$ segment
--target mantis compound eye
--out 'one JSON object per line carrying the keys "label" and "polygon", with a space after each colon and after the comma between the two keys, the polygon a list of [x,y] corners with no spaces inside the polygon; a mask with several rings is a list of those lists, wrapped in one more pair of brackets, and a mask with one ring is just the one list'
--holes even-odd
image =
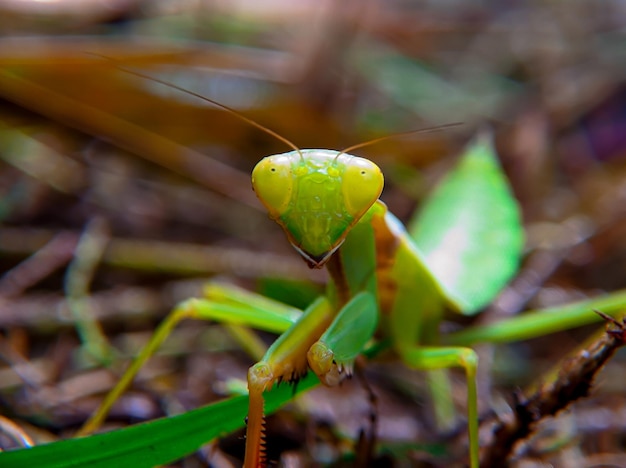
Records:
{"label": "mantis compound eye", "polygon": [[271,218],[276,219],[282,215],[288,208],[291,200],[294,184],[293,177],[292,162],[290,157],[286,155],[276,155],[267,157],[261,160],[255,167],[252,173],[252,185],[256,194],[268,211]]}
{"label": "mantis compound eye", "polygon": [[384,183],[384,178],[382,173],[378,166],[372,162],[366,159],[354,156],[346,163],[346,167],[343,177],[342,192],[346,211],[356,218],[362,216],[379,197],[382,191]]}

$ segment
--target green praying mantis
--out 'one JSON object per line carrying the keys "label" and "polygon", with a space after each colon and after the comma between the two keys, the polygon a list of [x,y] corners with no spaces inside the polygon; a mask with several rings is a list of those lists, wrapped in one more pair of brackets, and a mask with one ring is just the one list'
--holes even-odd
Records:
{"label": "green praying mantis", "polygon": [[[274,343],[262,360],[248,371],[248,386],[250,397],[245,467],[264,465],[264,455],[258,441],[262,439],[263,409],[262,394],[279,380],[295,381],[310,369],[327,385],[336,385],[350,373],[356,358],[378,327],[391,339],[394,349],[410,368],[435,369],[458,366],[465,370],[468,383],[468,420],[470,440],[470,465],[477,468],[479,462],[478,443],[476,376],[477,356],[471,348],[438,346],[437,329],[446,305],[461,310],[476,310],[484,305],[483,298],[465,294],[462,302],[449,295],[427,267],[427,261],[398,221],[378,198],[383,190],[383,177],[379,168],[368,160],[337,151],[296,149],[292,152],[265,158],[255,168],[252,174],[253,187],[269,214],[284,230],[290,242],[312,268],[327,267],[331,280],[327,295],[314,303],[293,326]],[[518,210],[488,151],[488,143],[482,140],[469,152],[462,171],[478,170],[487,175],[488,185],[476,188],[476,195],[486,189],[505,202],[494,208],[492,220],[500,231],[495,240],[498,250],[506,252],[502,279],[508,280],[521,251],[522,241]],[[442,239],[444,247],[449,241]]]}
{"label": "green praying mantis", "polygon": [[[523,242],[519,211],[491,149],[489,139],[485,137],[475,142],[455,175],[463,181],[451,181],[452,185],[464,184],[470,189],[472,201],[483,199],[490,206],[489,223],[464,226],[485,242],[466,246],[457,244],[466,234],[450,230],[435,243],[418,248],[415,239],[440,237],[417,230],[413,239],[379,199],[383,186],[383,174],[372,161],[348,154],[355,147],[342,151],[300,149],[287,141],[294,151],[268,157],[259,162],[252,173],[252,187],[270,215],[284,230],[288,239],[312,269],[327,267],[330,278],[327,294],[316,301],[294,320],[292,311],[258,296],[248,295],[242,298],[239,292],[226,287],[211,287],[206,298],[184,302],[173,312],[82,431],[83,436],[99,426],[113,403],[130,382],[140,367],[179,321],[189,317],[215,320],[284,332],[248,372],[249,407],[247,425],[245,467],[265,465],[263,393],[280,381],[295,382],[310,369],[327,385],[337,385],[350,374],[356,358],[378,330],[391,341],[396,352],[410,368],[435,369],[459,366],[465,370],[468,383],[468,418],[471,466],[478,466],[478,425],[476,382],[477,357],[473,350],[466,347],[440,346],[438,328],[445,309],[472,313],[484,307],[510,278],[517,267]],[[498,253],[490,258],[490,271],[478,282],[471,283],[471,273],[460,271],[461,257],[469,255],[480,261],[487,250]],[[428,265],[442,261],[445,272],[441,281]],[[461,220],[464,216],[462,202],[454,216]],[[444,186],[439,197],[446,197]]]}
{"label": "green praying mantis", "polygon": [[[483,309],[514,275],[522,254],[523,231],[518,207],[496,157],[490,138],[483,135],[470,144],[461,161],[427,200],[419,218],[406,230],[379,199],[383,188],[383,174],[372,161],[349,154],[356,146],[342,151],[298,148],[283,137],[236,113],[242,119],[279,138],[292,148],[292,152],[265,157],[252,172],[252,187],[272,218],[284,229],[287,238],[311,268],[327,268],[330,280],[325,294],[301,311],[258,295],[227,286],[209,285],[204,298],[184,301],[167,318],[79,434],[88,435],[100,426],[114,402],[129,385],[144,362],[152,355],[178,322],[188,318],[212,320],[280,333],[263,358],[248,371],[249,404],[244,467],[265,466],[264,435],[264,393],[281,381],[295,382],[311,369],[325,385],[336,385],[351,374],[355,361],[363,350],[376,344],[391,347],[409,368],[432,371],[461,366],[467,377],[467,422],[469,438],[469,465],[479,467],[478,415],[476,382],[477,354],[467,344],[477,341],[506,341],[516,339],[514,319],[504,328],[483,331],[483,335],[447,339],[438,330],[445,311],[452,310],[469,316]],[[541,335],[543,323],[539,320],[525,336]],[[579,325],[596,319],[589,310],[588,317],[572,319]],[[235,112],[220,103],[198,96],[228,111]],[[581,316],[579,307],[572,315]]]}

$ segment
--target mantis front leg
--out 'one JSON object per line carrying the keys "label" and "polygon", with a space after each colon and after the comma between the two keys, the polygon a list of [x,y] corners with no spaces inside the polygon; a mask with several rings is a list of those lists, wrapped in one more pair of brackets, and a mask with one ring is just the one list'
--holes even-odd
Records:
{"label": "mantis front leg", "polygon": [[373,296],[368,293],[360,293],[353,298],[337,313],[327,298],[321,297],[312,304],[292,327],[280,336],[268,350],[264,358],[250,369],[248,373],[249,403],[248,422],[246,438],[246,454],[244,467],[250,468],[266,465],[263,443],[264,435],[264,405],[263,392],[270,389],[274,383],[282,381],[295,381],[304,375],[310,367],[326,385],[334,385],[351,373],[352,365],[366,342],[370,340],[376,328],[378,311]]}
{"label": "mantis front leg", "polygon": [[276,383],[283,381],[291,382],[296,381],[306,373],[308,368],[306,356],[307,351],[311,346],[322,334],[331,322],[334,315],[332,306],[326,298],[321,297],[308,307],[300,319],[274,342],[262,360],[249,369],[248,374],[249,406],[246,439],[246,451],[244,467],[249,468],[264,466],[266,462],[263,443],[264,435],[264,405],[263,392],[270,389]]}

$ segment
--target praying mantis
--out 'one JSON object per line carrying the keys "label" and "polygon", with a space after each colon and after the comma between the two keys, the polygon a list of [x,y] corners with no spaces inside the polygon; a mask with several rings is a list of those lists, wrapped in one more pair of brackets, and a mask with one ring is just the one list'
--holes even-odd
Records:
{"label": "praying mantis", "polygon": [[[289,142],[292,152],[264,158],[252,173],[254,190],[271,216],[284,229],[288,239],[311,268],[327,268],[330,279],[327,292],[303,312],[233,287],[209,285],[204,298],[185,301],[173,311],[79,434],[90,434],[101,424],[115,399],[127,388],[138,370],[180,320],[188,318],[208,319],[236,325],[244,325],[282,334],[248,373],[249,404],[245,466],[263,466],[264,392],[281,381],[295,381],[311,369],[326,385],[336,385],[350,374],[356,358],[373,343],[389,345],[410,368],[428,370],[461,366],[467,375],[469,459],[472,468],[479,465],[478,420],[476,385],[477,354],[467,345],[472,339],[448,339],[438,332],[444,311],[451,310],[470,315],[487,305],[515,272],[521,255],[523,236],[518,208],[499,165],[489,138],[482,135],[471,144],[458,166],[441,184],[427,202],[419,219],[406,230],[379,199],[383,186],[383,174],[373,162],[349,154],[355,147],[341,151],[301,149]],[[506,336],[506,332],[495,333],[482,340],[495,341]],[[539,323],[532,333],[542,332]],[[512,320],[508,330],[516,328]],[[588,322],[595,318],[590,312]]]}
{"label": "praying mantis", "polygon": [[[341,151],[301,148],[245,117],[239,117],[275,136],[292,148],[292,152],[265,157],[252,171],[253,189],[273,220],[282,227],[288,239],[311,268],[327,268],[330,279],[326,293],[300,313],[261,297],[223,286],[210,286],[205,298],[186,301],[174,310],[79,434],[86,435],[99,427],[113,403],[130,383],[137,371],[181,319],[198,318],[283,332],[258,363],[248,371],[249,408],[247,422],[245,467],[265,466],[263,393],[282,381],[295,382],[311,369],[325,385],[336,385],[351,374],[355,361],[366,345],[374,340],[376,333],[389,339],[394,350],[411,369],[433,370],[457,366],[463,368],[467,377],[469,450],[470,466],[477,467],[479,462],[478,421],[476,382],[477,355],[471,348],[460,346],[440,346],[438,330],[444,311],[449,309],[470,314],[482,309],[512,276],[520,259],[523,239],[519,210],[497,161],[489,137],[480,137],[470,147],[458,168],[439,189],[434,198],[457,197],[443,214],[451,224],[427,233],[419,224],[412,237],[379,199],[383,189],[383,173],[372,161],[348,154],[359,145]],[[479,204],[489,212],[485,220],[467,220],[465,213],[465,203]],[[478,279],[474,277],[473,261],[488,263]],[[459,198],[454,192],[460,183],[467,191]],[[469,229],[474,240],[467,244],[467,234],[459,229]],[[207,99],[219,107],[232,112],[228,107]]]}
{"label": "praying mantis", "polygon": [[[391,337],[395,350],[409,366],[421,369],[435,369],[460,365],[465,370],[468,381],[468,413],[471,466],[478,466],[476,373],[477,357],[471,348],[436,346],[437,327],[446,306],[466,310],[477,310],[484,305],[485,295],[471,296],[462,290],[464,304],[448,295],[427,267],[423,257],[399,222],[378,199],[383,187],[383,177],[379,168],[369,160],[336,151],[297,149],[289,153],[267,157],[258,164],[252,174],[253,188],[271,215],[284,229],[290,242],[312,268],[327,267],[331,279],[328,294],[314,302],[268,350],[264,358],[250,369],[248,374],[249,404],[245,467],[263,466],[265,462],[263,450],[263,392],[282,380],[294,382],[311,368],[326,385],[336,385],[350,373],[356,358],[379,326]],[[176,309],[156,336],[161,336],[184,317],[219,318],[235,323],[249,323],[247,315],[284,317],[285,311],[259,297],[247,296],[244,301],[234,298],[234,291],[219,287],[209,293],[207,299],[188,301]],[[522,240],[518,210],[511,197],[505,197],[506,202],[492,212],[493,223],[513,226],[495,239],[501,250],[507,252],[505,263],[497,262],[498,270],[506,270],[499,281],[508,280],[520,255]],[[457,174],[476,172],[486,176],[489,187],[499,197],[510,192],[492,156],[488,139],[482,139],[470,150]],[[98,425],[105,413],[102,409],[87,426],[87,432]],[[118,387],[125,386],[135,371],[134,365]],[[230,317],[223,318],[234,302],[238,302]],[[145,351],[136,361],[139,366],[149,354]],[[477,179],[476,191],[484,190]],[[147,349],[154,350],[156,340]],[[441,255],[434,248],[431,255]]]}
{"label": "praying mantis", "polygon": [[[275,342],[261,361],[249,369],[248,386],[250,398],[245,467],[261,466],[265,462],[262,448],[258,442],[263,436],[263,408],[262,393],[280,380],[294,381],[309,368],[327,385],[337,385],[343,377],[350,374],[356,358],[365,345],[373,336],[379,321],[382,330],[391,337],[394,349],[409,367],[427,370],[458,366],[466,371],[468,392],[468,423],[470,443],[470,466],[477,467],[479,462],[478,443],[476,376],[477,356],[471,348],[436,346],[437,329],[446,303],[458,309],[473,310],[485,304],[468,295],[466,304],[455,303],[429,271],[421,254],[399,222],[378,199],[383,189],[383,176],[378,167],[370,161],[346,153],[326,150],[295,150],[289,153],[267,157],[256,166],[252,174],[253,187],[272,218],[283,228],[290,242],[313,269],[327,265],[331,281],[328,296],[313,304],[294,325]],[[497,238],[498,247],[509,254],[507,261],[511,264],[519,259],[522,241],[518,210],[510,198],[503,197],[507,201],[494,208],[493,219],[498,228],[505,227]],[[483,166],[490,175],[490,189],[502,196],[509,189],[496,171],[487,148],[484,140],[471,149],[461,171],[477,170],[473,166]],[[511,273],[505,270],[503,278],[508,279]]]}

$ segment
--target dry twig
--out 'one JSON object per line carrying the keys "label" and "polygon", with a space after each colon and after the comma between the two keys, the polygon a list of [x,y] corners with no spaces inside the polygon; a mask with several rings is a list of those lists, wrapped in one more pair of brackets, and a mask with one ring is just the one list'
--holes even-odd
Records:
{"label": "dry twig", "polygon": [[527,398],[520,392],[516,393],[512,418],[508,420],[500,420],[494,430],[494,439],[484,452],[481,463],[481,467],[498,467],[507,465],[507,461],[517,443],[529,437],[543,418],[555,415],[575,401],[588,395],[596,375],[618,348],[626,344],[626,317],[620,321],[598,311],[594,311],[607,321],[607,330],[601,337],[566,361],[554,381],[545,383],[531,396]]}

